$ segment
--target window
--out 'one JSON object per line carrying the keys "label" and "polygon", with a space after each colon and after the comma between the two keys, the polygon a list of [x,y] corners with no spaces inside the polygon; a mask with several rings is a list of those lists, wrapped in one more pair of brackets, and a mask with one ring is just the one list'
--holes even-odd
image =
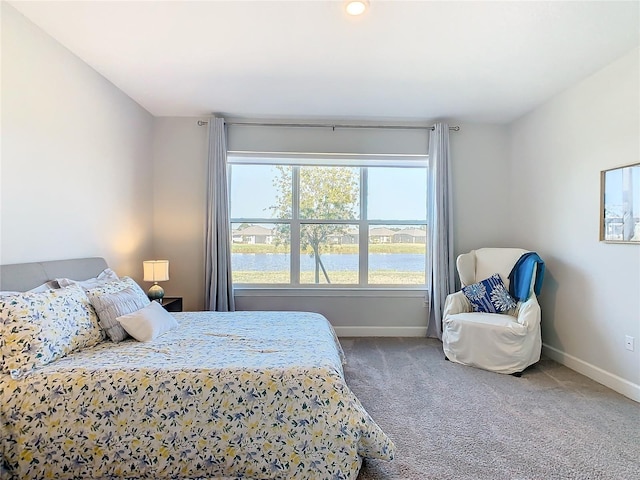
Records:
{"label": "window", "polygon": [[228,153],[229,166],[232,261],[233,284],[299,287],[373,287],[424,286],[426,281],[427,197],[427,157],[422,155],[402,156],[326,155]]}

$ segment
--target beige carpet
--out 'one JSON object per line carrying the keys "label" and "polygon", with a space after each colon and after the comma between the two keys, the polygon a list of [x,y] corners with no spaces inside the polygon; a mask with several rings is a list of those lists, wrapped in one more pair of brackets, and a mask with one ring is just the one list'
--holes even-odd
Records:
{"label": "beige carpet", "polygon": [[366,460],[357,480],[496,479],[597,479],[640,480],[640,405],[551,360],[545,359],[525,372],[521,378],[497,374],[445,361],[438,340],[423,338],[345,338],[341,340],[349,363],[345,368],[347,382],[371,415],[396,444],[396,458],[391,462]]}

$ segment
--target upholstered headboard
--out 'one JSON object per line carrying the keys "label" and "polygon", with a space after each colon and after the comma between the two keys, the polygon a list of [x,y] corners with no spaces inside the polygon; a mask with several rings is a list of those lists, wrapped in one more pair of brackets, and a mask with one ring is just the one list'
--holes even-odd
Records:
{"label": "upholstered headboard", "polygon": [[76,280],[84,280],[98,276],[108,265],[104,258],[96,257],[75,259],[0,265],[0,291],[26,291],[56,278],[70,278]]}

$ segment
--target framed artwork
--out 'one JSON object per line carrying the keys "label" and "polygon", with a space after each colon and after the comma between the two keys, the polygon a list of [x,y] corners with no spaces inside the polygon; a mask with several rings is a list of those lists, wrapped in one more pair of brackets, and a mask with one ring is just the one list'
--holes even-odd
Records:
{"label": "framed artwork", "polygon": [[600,240],[606,242],[640,244],[640,163],[601,171],[601,195]]}

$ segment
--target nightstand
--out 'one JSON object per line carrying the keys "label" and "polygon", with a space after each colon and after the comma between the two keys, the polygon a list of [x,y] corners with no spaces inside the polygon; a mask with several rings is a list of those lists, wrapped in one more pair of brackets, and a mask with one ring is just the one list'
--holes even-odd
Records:
{"label": "nightstand", "polygon": [[183,308],[183,301],[182,297],[163,297],[161,305],[169,312],[182,312]]}

